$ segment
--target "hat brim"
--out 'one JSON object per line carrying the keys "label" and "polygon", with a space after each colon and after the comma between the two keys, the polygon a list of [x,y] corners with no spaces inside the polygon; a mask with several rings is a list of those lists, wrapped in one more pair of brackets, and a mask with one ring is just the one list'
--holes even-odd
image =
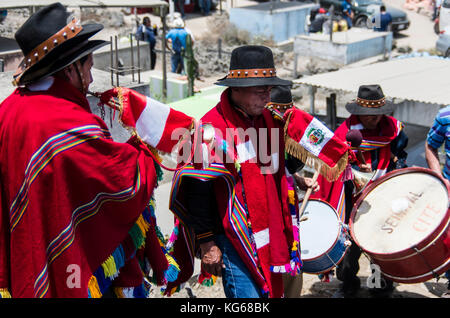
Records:
{"label": "hat brim", "polygon": [[87,55],[100,48],[104,46],[109,44],[111,42],[100,40],[89,41],[78,50],[65,58],[46,65],[41,65],[41,67],[32,73],[24,74],[21,79],[20,84],[26,84],[40,79],[53,74],[61,70]]}
{"label": "hat brim", "polygon": [[394,111],[394,104],[391,102],[386,100],[385,105],[384,105],[380,107],[365,107],[361,106],[355,102],[347,103],[345,106],[348,112],[354,115],[388,115],[393,113]]}
{"label": "hat brim", "polygon": [[292,85],[292,81],[286,80],[281,79],[275,76],[276,77],[256,78],[258,77],[252,78],[229,78],[225,77],[219,80],[215,83],[216,85],[232,87],[244,87],[263,86]]}
{"label": "hat brim", "polygon": [[[63,43],[52,50],[44,57],[24,72],[20,78],[19,85],[26,84],[52,74],[71,64],[78,59],[109,43],[110,42],[98,40],[94,41],[90,41],[85,45],[81,45],[91,37],[103,29],[103,25],[99,24],[87,24],[82,26],[83,28],[79,34]],[[80,46],[80,48],[68,56],[61,58],[61,57],[65,51],[72,50],[75,46]],[[57,66],[58,64],[58,69],[52,69]],[[101,41],[103,45],[100,44]]]}

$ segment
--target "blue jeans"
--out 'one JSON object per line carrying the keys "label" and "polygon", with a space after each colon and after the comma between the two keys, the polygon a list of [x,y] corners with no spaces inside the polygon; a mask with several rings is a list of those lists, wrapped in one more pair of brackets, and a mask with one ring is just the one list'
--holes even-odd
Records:
{"label": "blue jeans", "polygon": [[344,19],[347,21],[348,29],[352,28],[352,20],[349,16],[345,16],[344,14]]}
{"label": "blue jeans", "polygon": [[200,2],[201,8],[203,13],[207,15],[210,13],[211,4],[211,0],[200,0]]}
{"label": "blue jeans", "polygon": [[184,7],[185,4],[185,0],[176,0],[175,3],[175,10],[176,10],[181,13],[182,18],[186,17],[185,16]]}
{"label": "blue jeans", "polygon": [[225,294],[227,298],[262,298],[261,291],[251,276],[249,271],[244,263],[229,240],[225,235],[217,235],[215,242],[222,252],[223,262],[225,266],[222,270],[222,281]]}
{"label": "blue jeans", "polygon": [[171,68],[173,73],[176,73],[178,66],[181,65],[181,73],[184,67],[183,63],[183,59],[181,55],[181,52],[175,52],[171,57]]}

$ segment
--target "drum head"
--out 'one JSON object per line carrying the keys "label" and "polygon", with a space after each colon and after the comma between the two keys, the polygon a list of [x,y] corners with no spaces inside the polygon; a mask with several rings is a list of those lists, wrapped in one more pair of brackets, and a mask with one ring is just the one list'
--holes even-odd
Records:
{"label": "drum head", "polygon": [[449,201],[447,189],[441,180],[427,169],[419,168],[408,168],[391,172],[368,187],[356,204],[352,212],[350,223],[350,230],[354,239],[363,250],[377,254],[393,254],[414,247],[435,231],[444,222],[448,222],[448,209]]}
{"label": "drum head", "polygon": [[316,258],[327,252],[336,242],[341,229],[338,216],[334,208],[324,201],[310,199],[307,204],[302,217],[307,216],[309,218],[305,221],[300,222],[299,231],[301,254],[302,259],[307,260]]}

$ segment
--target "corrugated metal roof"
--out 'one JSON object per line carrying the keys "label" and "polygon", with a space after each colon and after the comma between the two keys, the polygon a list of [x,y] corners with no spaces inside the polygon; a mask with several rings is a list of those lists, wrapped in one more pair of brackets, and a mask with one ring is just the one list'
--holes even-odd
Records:
{"label": "corrugated metal roof", "polygon": [[401,58],[359,67],[349,68],[327,73],[310,76],[296,80],[294,82],[333,90],[357,93],[359,85],[378,84],[381,86],[386,97],[391,98],[396,98],[428,103],[445,105],[450,104],[450,59],[426,57],[415,57],[411,58]]}
{"label": "corrugated metal roof", "polygon": [[104,6],[113,7],[147,7],[164,6],[168,6],[168,2],[161,0],[95,0],[22,0],[18,1],[4,0],[0,0],[0,8],[10,9],[27,7],[34,6],[40,7],[49,5],[56,2],[59,2],[66,6],[70,6],[91,7],[106,7]]}

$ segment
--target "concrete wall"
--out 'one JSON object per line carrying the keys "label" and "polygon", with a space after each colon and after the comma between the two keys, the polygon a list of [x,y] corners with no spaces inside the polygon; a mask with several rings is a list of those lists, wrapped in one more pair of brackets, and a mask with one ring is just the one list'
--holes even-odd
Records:
{"label": "concrete wall", "polygon": [[0,72],[0,104],[6,98],[13,92],[15,88],[12,83],[14,71],[8,71],[4,72]]}
{"label": "concrete wall", "polygon": [[294,2],[281,3],[283,7],[277,8],[278,3],[274,3],[275,9],[270,12],[270,3],[262,3],[254,6],[235,8],[231,8],[229,12],[230,22],[236,25],[238,28],[246,30],[253,36],[264,36],[268,38],[272,38],[274,42],[279,43],[293,39],[296,35],[305,34],[305,26],[306,18],[312,8],[316,6],[315,4],[305,4]]}
{"label": "concrete wall", "polygon": [[152,72],[147,76],[148,73],[144,73],[145,80],[149,80],[149,90],[150,96],[158,100],[168,103],[180,100],[188,97],[188,80],[177,79],[181,76],[173,76],[173,73],[168,73],[167,84],[167,97],[165,101],[162,100],[163,91],[162,90],[163,83],[162,76],[162,72]]}
{"label": "concrete wall", "polygon": [[[150,70],[150,52],[149,45],[142,42],[139,49],[140,55],[140,65],[141,69],[140,76],[140,81],[149,85],[149,92],[147,95],[160,101],[167,103],[179,100],[188,97],[188,84],[187,80],[181,79],[179,74],[174,74],[167,70],[167,100],[162,99],[163,94],[162,89],[163,84],[161,71]],[[111,48],[108,46],[99,50],[94,53],[94,64],[95,68],[109,73],[109,76],[104,79],[111,85],[111,76],[110,72],[111,62]],[[131,55],[131,47],[129,42],[123,42],[118,45],[118,56],[122,61],[125,68],[132,66]],[[121,75],[127,75],[128,79],[124,80],[124,76],[119,76],[119,86],[123,86],[122,82],[131,81],[131,71],[124,71]],[[136,42],[133,40],[133,60],[135,67],[138,67],[137,56],[137,49]],[[134,76],[134,81],[138,82],[138,75],[136,70]],[[116,76],[114,73],[113,78],[112,85],[116,85]],[[113,65],[115,68],[115,50],[113,50]],[[170,58],[167,58],[167,68],[170,69]]]}
{"label": "concrete wall", "polygon": [[414,101],[407,101],[397,102],[393,101],[397,104],[394,113],[394,117],[405,123],[409,123],[425,127],[431,127],[433,123],[434,119],[440,108],[444,107],[447,105],[432,104]]}
{"label": "concrete wall", "polygon": [[318,57],[344,65],[350,64],[367,58],[390,52],[392,48],[393,37],[391,32],[374,32],[370,30],[354,30],[352,29],[346,32],[339,32],[333,33],[333,41],[330,43],[330,36],[326,34],[313,34],[296,36],[294,42],[294,52],[301,56],[305,56]]}
{"label": "concrete wall", "polygon": [[22,50],[14,50],[12,51],[1,52],[0,55],[0,59],[2,59],[4,64],[4,70],[5,72],[10,71],[15,71],[22,60],[23,59],[23,55],[21,51]]}
{"label": "concrete wall", "polygon": [[0,58],[3,62],[4,71],[15,71],[23,58],[23,55],[17,42],[13,39],[0,36]]}
{"label": "concrete wall", "polygon": [[381,36],[353,43],[347,46],[346,59],[346,64],[353,63],[367,58],[382,54],[386,51],[386,52],[390,52],[392,49],[392,44],[393,38],[392,33],[389,33],[384,36]]}

